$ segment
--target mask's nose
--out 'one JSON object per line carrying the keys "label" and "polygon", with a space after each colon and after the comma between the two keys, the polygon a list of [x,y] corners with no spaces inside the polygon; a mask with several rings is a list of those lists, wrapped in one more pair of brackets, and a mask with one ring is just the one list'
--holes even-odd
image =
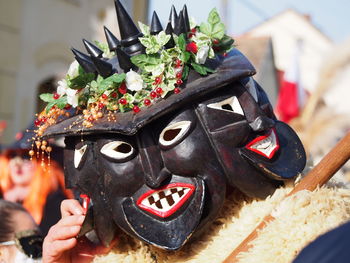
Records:
{"label": "mask's nose", "polygon": [[171,176],[171,174],[164,166],[160,150],[158,146],[155,142],[151,132],[147,130],[143,131],[138,138],[139,142],[140,156],[143,169],[144,173],[145,182],[149,187],[153,188],[157,188],[161,186],[163,182]]}

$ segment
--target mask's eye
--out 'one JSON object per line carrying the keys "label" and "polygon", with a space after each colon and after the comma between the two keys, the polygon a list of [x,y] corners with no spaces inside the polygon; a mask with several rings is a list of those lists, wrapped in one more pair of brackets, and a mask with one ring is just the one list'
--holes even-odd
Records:
{"label": "mask's eye", "polygon": [[209,104],[208,103],[207,107],[214,109],[232,112],[238,114],[243,115],[244,117],[244,113],[240,104],[236,96],[234,96],[221,101],[215,103]]}
{"label": "mask's eye", "polygon": [[100,150],[102,154],[106,155],[108,157],[118,160],[124,159],[130,156],[134,153],[134,148],[128,143],[121,141],[113,141],[104,145]]}
{"label": "mask's eye", "polygon": [[74,156],[74,164],[75,168],[78,168],[85,153],[87,148],[87,145],[83,145],[81,148],[77,149],[75,149]]}
{"label": "mask's eye", "polygon": [[159,143],[164,146],[169,146],[175,144],[175,143],[180,141],[181,138],[186,134],[190,127],[191,123],[190,121],[183,121],[171,124],[164,129],[161,133],[159,139]]}

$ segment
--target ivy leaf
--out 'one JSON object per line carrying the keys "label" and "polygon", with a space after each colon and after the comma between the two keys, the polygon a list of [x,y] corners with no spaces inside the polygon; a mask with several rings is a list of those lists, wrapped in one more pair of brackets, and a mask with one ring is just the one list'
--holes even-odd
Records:
{"label": "ivy leaf", "polygon": [[212,29],[211,36],[213,38],[221,40],[224,37],[225,33],[225,25],[222,23],[218,23],[214,25]]}
{"label": "ivy leaf", "polygon": [[40,95],[40,99],[44,101],[45,102],[50,102],[54,101],[53,94],[49,93],[45,93]]}
{"label": "ivy leaf", "polygon": [[186,49],[186,41],[185,36],[182,32],[178,38],[178,43],[180,50],[184,51],[185,53]]}
{"label": "ivy leaf", "polygon": [[55,104],[55,101],[52,101],[48,103],[46,107],[46,113],[48,113]]}
{"label": "ivy leaf", "polygon": [[201,32],[206,35],[210,36],[211,34],[211,28],[210,24],[203,22],[202,22],[200,26],[200,32]]}
{"label": "ivy leaf", "polygon": [[164,31],[162,31],[158,34],[157,38],[158,42],[161,46],[163,46],[170,40],[171,36],[166,34]]}
{"label": "ivy leaf", "polygon": [[98,85],[97,81],[93,80],[90,84],[90,91],[96,92],[98,89]]}
{"label": "ivy leaf", "polygon": [[230,37],[226,35],[225,35],[222,39],[218,45],[216,45],[220,51],[227,51],[231,49],[234,42],[234,41],[235,40]]}
{"label": "ivy leaf", "polygon": [[208,22],[212,25],[216,24],[220,22],[221,22],[220,17],[218,13],[216,8],[213,8],[210,12],[208,18]]}
{"label": "ivy leaf", "polygon": [[139,27],[141,31],[143,34],[143,35],[147,36],[150,35],[150,27],[146,25],[141,22],[138,22]]}
{"label": "ivy leaf", "polygon": [[191,53],[189,52],[184,52],[183,55],[183,61],[184,63],[188,62],[191,57]]}
{"label": "ivy leaf", "polygon": [[160,63],[161,63],[161,61],[158,54],[157,56],[153,55],[141,54],[140,55],[132,56],[131,59],[132,63],[138,67],[142,69],[144,69],[145,66],[152,65],[156,65]]}
{"label": "ivy leaf", "polygon": [[56,100],[55,104],[59,109],[63,109],[67,104],[67,96],[64,96],[60,97],[60,98]]}
{"label": "ivy leaf", "polygon": [[216,71],[214,70],[209,68],[203,65],[202,65],[195,63],[191,63],[192,66],[194,70],[198,72],[199,74],[204,75],[208,75],[208,73],[212,73]]}
{"label": "ivy leaf", "polygon": [[69,83],[69,87],[72,89],[79,89],[83,88],[93,80],[95,79],[95,75],[92,73],[84,73],[79,75],[73,79],[70,79]]}
{"label": "ivy leaf", "polygon": [[114,74],[107,78],[108,79],[109,79],[115,83],[118,84],[122,83],[125,79],[126,78],[126,74],[124,73],[120,74]]}
{"label": "ivy leaf", "polygon": [[189,69],[190,69],[188,65],[185,65],[185,66],[182,73],[182,79],[185,80],[188,78],[189,73]]}

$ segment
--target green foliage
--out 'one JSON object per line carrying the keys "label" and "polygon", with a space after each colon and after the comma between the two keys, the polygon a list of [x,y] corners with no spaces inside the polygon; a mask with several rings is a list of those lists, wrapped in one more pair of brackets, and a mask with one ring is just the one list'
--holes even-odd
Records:
{"label": "green foliage", "polygon": [[200,26],[200,31],[205,34],[209,36],[211,39],[215,39],[220,40],[224,37],[225,33],[225,26],[221,21],[220,17],[216,9],[214,8],[209,14],[207,21],[207,24],[206,22],[202,22]]}
{"label": "green foliage", "polygon": [[41,100],[43,100],[45,102],[50,102],[54,101],[53,94],[49,93],[46,93],[42,94],[39,96]]}
{"label": "green foliage", "polygon": [[194,70],[198,72],[199,74],[203,75],[207,75],[208,73],[212,73],[216,71],[214,70],[213,70],[203,65],[202,65],[195,63],[191,63],[192,66]]}
{"label": "green foliage", "polygon": [[[68,79],[67,81],[69,88],[74,89],[80,89],[84,87],[88,84],[95,79],[95,75],[93,73],[89,73],[81,72],[78,76],[72,79]],[[80,67],[79,68],[80,70]]]}
{"label": "green foliage", "polygon": [[[143,85],[142,90],[135,91],[133,88],[128,88],[126,92],[120,89],[121,84],[126,81],[126,74],[114,74],[106,78],[92,73],[86,73],[80,65],[78,69],[78,76],[71,78],[68,74],[65,79],[70,89],[79,90],[79,96],[78,105],[88,109],[89,104],[97,103],[103,94],[107,95],[106,104],[107,109],[112,110],[116,105],[120,112],[128,111],[132,109],[134,105],[143,106],[146,98],[152,100],[149,93],[157,87],[161,87],[164,92],[160,95],[164,98],[177,87],[178,78],[177,73],[181,72],[183,81],[187,79],[190,71],[192,69],[204,76],[215,71],[207,67],[205,63],[208,58],[214,58],[216,54],[221,54],[230,50],[234,43],[233,39],[225,34],[225,26],[221,21],[217,10],[213,9],[209,14],[207,22],[201,23],[199,26],[192,24],[191,28],[196,27],[196,33],[189,36],[185,33],[178,35],[168,35],[163,31],[155,35],[150,35],[150,27],[140,22],[139,27],[144,36],[139,38],[141,44],[145,47],[146,53],[137,55],[131,57],[131,62],[139,68],[139,74],[142,80],[138,76],[134,75],[138,84]],[[48,112],[54,105],[62,110],[67,104],[67,95],[62,96],[56,100],[53,98],[53,94],[40,94],[41,99],[48,103],[46,109]],[[114,56],[114,52],[110,52],[107,44],[95,41],[96,45],[104,52],[104,57],[110,58]],[[190,52],[186,50],[187,46],[189,42],[193,42],[196,46],[198,51]],[[164,48],[172,37],[176,45],[171,48]],[[123,105],[118,102],[121,97],[127,99],[127,104]],[[67,94],[72,94],[72,90],[67,90]]]}

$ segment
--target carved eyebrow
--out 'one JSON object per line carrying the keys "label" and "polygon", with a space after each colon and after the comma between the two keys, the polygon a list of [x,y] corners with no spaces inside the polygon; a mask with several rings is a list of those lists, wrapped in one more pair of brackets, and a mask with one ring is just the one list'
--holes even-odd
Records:
{"label": "carved eyebrow", "polygon": [[225,111],[232,112],[245,116],[242,108],[236,96],[232,96],[224,100],[213,103],[207,105],[208,108]]}

